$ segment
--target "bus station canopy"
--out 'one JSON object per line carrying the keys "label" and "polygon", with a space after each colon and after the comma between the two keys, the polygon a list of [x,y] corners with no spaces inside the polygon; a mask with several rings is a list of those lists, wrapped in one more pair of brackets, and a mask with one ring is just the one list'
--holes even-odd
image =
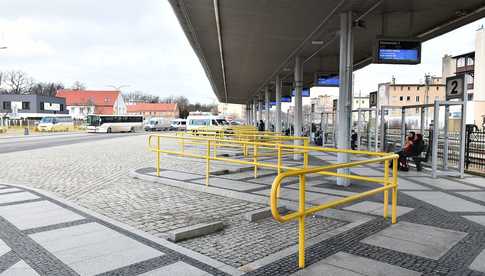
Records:
{"label": "bus station canopy", "polygon": [[[351,11],[354,20],[353,35],[354,54],[353,58],[355,70],[372,63],[377,39],[384,38],[428,40],[485,16],[485,2],[481,0],[462,0],[458,1],[424,0],[267,0],[169,0],[188,39],[201,62],[216,95],[221,102],[246,104],[262,91],[267,84],[273,92],[276,75],[280,76],[286,84],[293,82],[294,56],[301,56],[304,61],[304,86],[312,86],[316,73],[327,74],[339,74],[339,45],[340,13]],[[291,86],[283,85],[283,96],[288,96],[291,92]]]}

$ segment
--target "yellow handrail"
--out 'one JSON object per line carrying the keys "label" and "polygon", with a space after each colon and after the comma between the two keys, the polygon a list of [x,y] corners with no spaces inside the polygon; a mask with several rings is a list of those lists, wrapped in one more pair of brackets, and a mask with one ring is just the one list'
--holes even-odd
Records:
{"label": "yellow handrail", "polygon": [[[286,222],[291,220],[298,219],[299,223],[299,246],[298,253],[299,267],[303,268],[305,264],[305,217],[321,211],[358,200],[384,191],[384,218],[387,218],[388,195],[388,191],[392,189],[392,207],[391,222],[396,224],[397,204],[397,184],[398,178],[397,173],[398,155],[394,154],[388,154],[384,156],[366,160],[331,165],[312,168],[307,168],[290,171],[279,174],[275,179],[272,185],[270,197],[270,201],[271,211],[274,219],[280,222]],[[361,193],[308,208],[305,208],[305,175],[316,173],[352,179],[355,179],[355,176],[327,171],[342,168],[348,168],[356,166],[384,162],[385,167],[384,172],[385,175],[383,180],[367,177],[359,177],[359,180],[383,184],[384,186]],[[293,176],[299,176],[299,207],[298,211],[282,216],[278,210],[278,201],[280,186],[283,179]],[[389,161],[393,160],[393,166],[392,181],[389,181]],[[344,150],[338,150],[336,151],[347,152]]]}

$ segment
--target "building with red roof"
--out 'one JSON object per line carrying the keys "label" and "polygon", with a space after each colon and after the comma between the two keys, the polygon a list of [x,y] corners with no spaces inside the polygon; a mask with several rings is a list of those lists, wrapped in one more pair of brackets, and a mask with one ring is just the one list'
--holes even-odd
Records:
{"label": "building with red roof", "polygon": [[129,103],[127,106],[127,113],[135,115],[142,115],[147,118],[152,117],[162,117],[172,119],[179,118],[179,109],[177,103]]}
{"label": "building with red roof", "polygon": [[70,115],[75,118],[84,118],[90,114],[112,115],[119,114],[126,114],[127,108],[120,91],[112,90],[114,91],[98,90],[75,90],[61,89],[63,90],[58,90],[56,96],[62,98],[66,98],[66,105]]}

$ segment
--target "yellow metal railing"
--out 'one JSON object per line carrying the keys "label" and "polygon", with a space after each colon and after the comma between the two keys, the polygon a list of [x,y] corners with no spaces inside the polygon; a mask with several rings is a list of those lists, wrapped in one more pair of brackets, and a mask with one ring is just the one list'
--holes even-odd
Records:
{"label": "yellow metal railing", "polygon": [[[399,155],[393,154],[380,154],[382,157],[347,163],[329,165],[320,167],[301,169],[280,173],[275,179],[272,185],[270,198],[271,210],[274,219],[280,222],[287,222],[293,220],[298,220],[299,226],[299,246],[298,252],[299,268],[305,267],[305,217],[321,211],[341,205],[353,202],[373,195],[382,192],[384,193],[384,200],[383,204],[384,214],[384,218],[388,218],[389,190],[392,190],[392,201],[391,222],[396,224],[397,204],[397,187],[398,182],[397,167]],[[308,208],[305,207],[305,175],[316,173],[326,175],[359,180],[374,183],[382,184],[383,186],[364,192]],[[279,191],[282,180],[294,176],[299,176],[299,206],[298,211],[285,215],[281,215],[278,210],[278,203]],[[350,175],[329,171],[343,168],[347,168],[376,163],[384,163],[384,175],[383,179],[379,179],[368,177]],[[392,179],[390,179],[389,172],[389,165],[392,160]],[[352,152],[347,150],[335,150],[338,152]]]}

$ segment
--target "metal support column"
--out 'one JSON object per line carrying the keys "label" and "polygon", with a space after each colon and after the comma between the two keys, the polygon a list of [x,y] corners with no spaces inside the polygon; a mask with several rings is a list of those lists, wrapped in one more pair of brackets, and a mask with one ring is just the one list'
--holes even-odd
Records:
{"label": "metal support column", "polygon": [[[353,61],[353,55],[352,26],[352,12],[348,11],[340,14],[340,45],[339,76],[340,82],[339,93],[339,97],[337,109],[337,116],[338,128],[336,129],[337,133],[337,149],[350,149],[351,110],[352,102],[352,83]],[[337,163],[346,163],[350,162],[350,156],[346,153],[338,153],[337,158]],[[339,177],[337,180],[337,185],[342,186],[350,186],[350,180],[348,179]],[[345,174],[349,174],[351,169],[345,168],[343,169],[337,169],[338,173]]]}
{"label": "metal support column", "polygon": [[[302,104],[302,100],[303,78],[303,59],[298,55],[295,59],[295,69],[294,73],[295,89],[295,99],[294,130],[294,136],[301,136],[302,134],[303,111]],[[294,157],[295,160],[300,160],[301,158],[300,154],[295,154]],[[302,144],[300,140],[295,141],[295,145],[300,145]]]}
{"label": "metal support column", "polygon": [[445,104],[444,128],[444,135],[443,140],[444,138],[443,155],[443,169],[446,170],[448,169],[448,160],[449,140],[448,135],[449,121],[450,106]]}
{"label": "metal support column", "polygon": [[359,149],[361,148],[362,130],[362,110],[359,108],[357,112],[357,117],[358,115],[357,122],[357,131],[356,129],[357,135],[357,149]]}
{"label": "metal support column", "polygon": [[270,130],[270,97],[269,88],[267,85],[265,88],[265,108],[266,112],[265,117],[265,129],[266,131]]}
{"label": "metal support column", "polygon": [[379,138],[379,109],[376,105],[375,112],[375,122],[374,131],[375,129],[374,138],[374,151],[378,152]]}
{"label": "metal support column", "polygon": [[403,149],[406,141],[406,123],[405,125],[406,120],[405,107],[401,108],[401,125],[400,136],[401,149]]}
{"label": "metal support column", "polygon": [[432,147],[432,178],[437,178],[437,171],[438,153],[438,149],[439,129],[439,110],[440,104],[439,106],[439,101],[436,100],[434,104],[434,113],[433,126]]}
{"label": "metal support column", "polygon": [[261,95],[258,95],[258,110],[257,119],[258,125],[259,123],[263,118],[262,111],[263,107]]}
{"label": "metal support column", "polygon": [[464,94],[463,99],[462,114],[462,118],[460,130],[461,137],[460,142],[460,157],[458,167],[460,175],[460,178],[464,178],[465,164],[465,157],[466,135],[466,125],[467,111],[468,91],[467,87],[469,82],[468,81],[469,76],[466,73],[464,76]]}
{"label": "metal support column", "polygon": [[424,135],[425,128],[425,117],[426,119],[425,114],[425,107],[421,107],[420,112],[421,116],[420,114],[420,132],[423,136],[424,138],[425,134]]}
{"label": "metal support column", "polygon": [[381,107],[380,125],[380,136],[381,150],[383,153],[386,149],[385,140],[385,108],[383,107]]}
{"label": "metal support column", "polygon": [[253,102],[253,125],[256,126],[257,126],[257,111],[258,105],[256,97]]}
{"label": "metal support column", "polygon": [[282,117],[281,110],[281,97],[282,93],[281,88],[281,81],[279,76],[280,75],[276,76],[275,95],[276,99],[275,124],[275,132],[280,133],[282,130],[282,124],[281,115]]}

